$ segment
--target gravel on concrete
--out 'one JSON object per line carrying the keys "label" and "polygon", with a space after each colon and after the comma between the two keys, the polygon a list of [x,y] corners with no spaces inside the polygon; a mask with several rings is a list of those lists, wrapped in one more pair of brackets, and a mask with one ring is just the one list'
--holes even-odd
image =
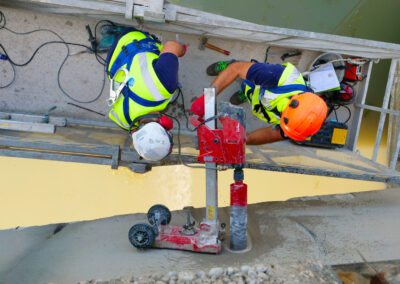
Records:
{"label": "gravel on concrete", "polygon": [[338,284],[342,283],[333,269],[329,266],[324,266],[321,262],[317,262],[285,264],[257,264],[253,266],[245,265],[238,267],[214,267],[207,271],[183,271],[177,272],[173,271],[163,274],[132,275],[129,279],[122,278],[106,280],[99,279],[95,279],[79,281],[78,284],[123,284],[127,283],[142,284],[148,283],[157,284],[164,284],[162,283],[175,284],[204,283],[239,283],[246,284],[273,283],[277,284],[290,283],[305,283],[310,284],[325,283]]}

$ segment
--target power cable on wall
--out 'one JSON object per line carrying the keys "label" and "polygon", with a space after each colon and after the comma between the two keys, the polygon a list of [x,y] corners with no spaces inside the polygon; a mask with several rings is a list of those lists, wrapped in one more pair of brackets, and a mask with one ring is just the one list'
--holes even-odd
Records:
{"label": "power cable on wall", "polygon": [[[85,100],[79,100],[75,98],[64,90],[61,84],[61,72],[64,65],[68,59],[71,55],[69,47],[70,45],[75,46],[79,46],[84,47],[86,52],[92,53],[95,55],[97,62],[105,67],[105,59],[100,56],[97,52],[97,50],[83,44],[67,42],[57,33],[49,29],[38,29],[27,32],[17,32],[10,29],[6,27],[6,19],[3,13],[0,10],[0,28],[17,35],[26,35],[38,32],[48,32],[56,36],[60,40],[52,41],[48,41],[43,43],[35,50],[31,56],[26,62],[20,63],[15,62],[15,60],[11,59],[6,50],[4,46],[0,42],[0,48],[5,53],[1,55],[1,59],[8,61],[11,65],[13,70],[13,77],[11,81],[5,85],[0,87],[1,88],[5,88],[11,86],[14,82],[16,78],[16,72],[15,67],[22,67],[28,65],[33,59],[36,55],[39,50],[43,47],[50,44],[64,44],[67,50],[67,53],[59,67],[57,74],[57,80],[58,86],[64,96],[75,102],[80,103],[91,103],[99,99],[104,89],[106,77],[106,73],[104,69],[103,76],[102,85],[100,90],[98,94],[92,99],[84,101]],[[99,23],[104,22],[113,23],[107,20],[101,20],[96,23],[95,30],[95,35],[94,39],[96,40],[96,31]]]}

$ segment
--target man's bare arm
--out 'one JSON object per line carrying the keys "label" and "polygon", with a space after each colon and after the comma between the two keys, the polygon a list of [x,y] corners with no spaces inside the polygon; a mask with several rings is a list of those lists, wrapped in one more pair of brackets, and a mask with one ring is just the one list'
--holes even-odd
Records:
{"label": "man's bare arm", "polygon": [[181,57],[185,54],[185,50],[183,46],[180,43],[172,41],[169,41],[164,44],[160,54],[167,53],[167,52],[175,54],[177,57]]}
{"label": "man's bare arm", "polygon": [[211,86],[212,86],[216,87],[217,95],[221,92],[228,86],[236,79],[239,77],[243,78],[241,79],[246,79],[246,76],[250,66],[254,64],[254,62],[235,62],[231,64],[227,67],[227,68],[220,73],[212,83]]}
{"label": "man's bare arm", "polygon": [[248,134],[247,135],[247,139],[246,144],[249,145],[260,145],[274,142],[284,140],[284,138],[282,137],[279,129],[273,129],[272,126],[269,127],[258,129]]}

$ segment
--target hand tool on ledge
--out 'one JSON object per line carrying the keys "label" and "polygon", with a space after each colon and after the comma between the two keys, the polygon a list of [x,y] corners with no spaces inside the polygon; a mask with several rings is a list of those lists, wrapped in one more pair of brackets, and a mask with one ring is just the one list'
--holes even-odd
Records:
{"label": "hand tool on ledge", "polygon": [[199,49],[201,50],[205,50],[203,49],[208,48],[224,54],[226,55],[230,55],[230,51],[225,50],[215,46],[208,43],[208,38],[204,37],[201,37],[200,42]]}
{"label": "hand tool on ledge", "polygon": [[287,58],[301,55],[303,53],[300,51],[297,50],[293,51],[285,53],[281,56],[281,60],[283,61]]}

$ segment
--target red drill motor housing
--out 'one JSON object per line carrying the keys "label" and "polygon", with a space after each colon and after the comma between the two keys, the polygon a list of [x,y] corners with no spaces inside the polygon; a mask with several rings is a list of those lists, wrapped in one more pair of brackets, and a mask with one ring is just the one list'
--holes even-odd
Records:
{"label": "red drill motor housing", "polygon": [[344,79],[350,81],[361,81],[363,78],[361,71],[362,64],[357,64],[356,62],[361,60],[360,58],[354,57],[356,58],[352,58],[355,62],[349,61],[351,62],[346,62],[346,68],[345,72]]}
{"label": "red drill motor housing", "polygon": [[196,127],[199,126],[198,131],[199,147],[200,153],[198,157],[199,162],[217,163],[224,164],[243,164],[245,161],[245,146],[246,136],[245,129],[239,121],[231,118],[227,114],[219,118],[219,119],[222,124],[222,129],[217,129],[213,130],[208,128],[205,124],[200,125],[201,121],[192,116],[189,121]]}

